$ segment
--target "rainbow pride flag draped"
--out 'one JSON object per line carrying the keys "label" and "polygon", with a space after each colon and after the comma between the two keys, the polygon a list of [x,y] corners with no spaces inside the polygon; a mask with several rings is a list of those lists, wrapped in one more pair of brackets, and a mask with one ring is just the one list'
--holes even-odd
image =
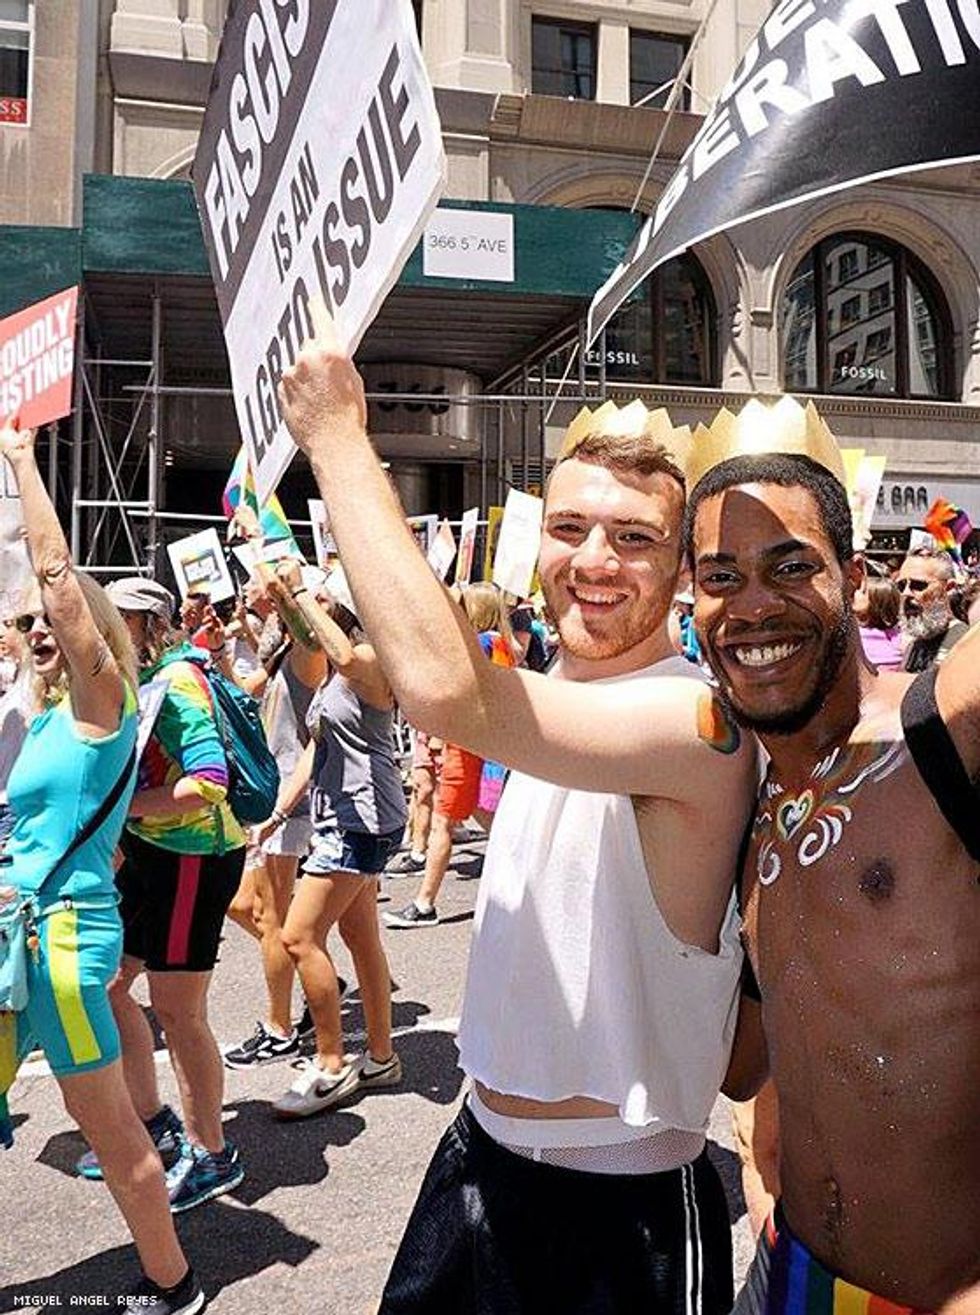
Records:
{"label": "rainbow pride flag draped", "polygon": [[973,526],[965,511],[940,496],[933,504],[924,518],[924,527],[931,535],[941,549],[948,552],[956,558],[960,558],[960,547],[973,530]]}
{"label": "rainbow pride flag draped", "polygon": [[257,515],[264,538],[269,543],[293,538],[289,523],[277,496],[273,492],[260,509],[252,474],[249,466],[247,451],[243,444],[236,457],[222,496],[224,514],[230,518],[241,504],[249,506]]}

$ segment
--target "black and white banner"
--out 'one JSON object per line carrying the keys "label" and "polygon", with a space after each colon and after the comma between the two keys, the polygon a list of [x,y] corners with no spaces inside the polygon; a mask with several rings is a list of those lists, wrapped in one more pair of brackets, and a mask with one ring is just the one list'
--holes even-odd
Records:
{"label": "black and white banner", "polygon": [[224,30],[193,170],[194,186],[225,334],[238,416],[260,501],[273,490],[295,451],[278,410],[277,386],[311,329],[310,300],[321,296],[345,347],[352,353],[415,245],[443,189],[445,164],[440,127],[409,0],[239,0]]}
{"label": "black and white banner", "polygon": [[641,229],[620,265],[597,293],[589,310],[588,337],[590,346],[622,302],[653,269],[698,242],[732,225],[851,186],[898,173],[980,158],[980,0],[782,0],[773,9],[681,161],[651,217]]}

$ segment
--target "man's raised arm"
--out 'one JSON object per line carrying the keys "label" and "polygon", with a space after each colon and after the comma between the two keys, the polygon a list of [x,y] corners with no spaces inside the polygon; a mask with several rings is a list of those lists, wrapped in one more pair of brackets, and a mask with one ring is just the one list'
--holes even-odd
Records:
{"label": "man's raised arm", "polygon": [[308,457],[322,495],[360,617],[380,657],[402,709],[413,724],[483,756],[572,788],[686,799],[694,782],[710,780],[713,791],[743,800],[753,772],[754,751],[738,744],[738,735],[706,688],[686,679],[639,680],[623,686],[590,687],[496,666],[487,661],[472,630],[418,550],[395,494],[368,440],[363,386],[353,365],[329,334],[308,343],[283,378],[280,393],[286,422],[295,441]]}

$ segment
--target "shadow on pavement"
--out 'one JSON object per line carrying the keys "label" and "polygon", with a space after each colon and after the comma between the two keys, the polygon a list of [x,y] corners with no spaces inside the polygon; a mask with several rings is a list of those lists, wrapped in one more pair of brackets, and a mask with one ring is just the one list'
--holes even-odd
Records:
{"label": "shadow on pavement", "polygon": [[[403,1079],[399,1086],[383,1089],[383,1094],[414,1093],[436,1104],[449,1105],[455,1101],[463,1081],[462,1071],[457,1067],[458,1055],[454,1033],[422,1029],[413,1033],[396,1037],[394,1044],[402,1063]],[[355,1101],[369,1100],[372,1093],[363,1091],[359,1097],[355,1094]]]}
{"label": "shadow on pavement", "polygon": [[[308,1259],[321,1244],[291,1231],[277,1218],[262,1211],[238,1209],[218,1201],[180,1218],[178,1225],[181,1240],[210,1298],[220,1289],[256,1275],[271,1266],[282,1263],[295,1268]],[[139,1277],[139,1266],[132,1246],[114,1248],[41,1278],[0,1289],[0,1313],[32,1307],[77,1304],[79,1297],[105,1296],[115,1309],[115,1298]]]}
{"label": "shadow on pavement", "polygon": [[[395,1031],[416,1027],[420,1019],[431,1014],[431,1007],[423,1002],[412,1000],[399,1001],[392,999],[392,1027]],[[345,1000],[342,1012],[342,1018],[345,1034],[364,1036],[365,1020],[359,994],[355,991]]]}
{"label": "shadow on pavement", "polygon": [[471,910],[448,916],[441,916],[437,925],[444,926],[473,921],[474,917],[474,911]]}
{"label": "shadow on pavement", "polygon": [[251,1206],[279,1188],[315,1185],[328,1178],[330,1167],[324,1153],[329,1147],[342,1148],[351,1144],[367,1127],[361,1115],[341,1110],[327,1111],[304,1120],[282,1121],[274,1118],[270,1101],[242,1100],[225,1106],[225,1132],[238,1148],[246,1169],[245,1181],[231,1194],[234,1199]]}
{"label": "shadow on pavement", "polygon": [[[242,1100],[224,1106],[226,1133],[239,1149],[246,1167],[246,1177],[243,1184],[230,1195],[250,1206],[278,1188],[314,1184],[325,1179],[330,1170],[322,1154],[327,1147],[345,1147],[364,1131],[366,1122],[358,1115],[337,1112],[290,1123],[274,1119],[270,1101]],[[76,1161],[88,1146],[77,1129],[56,1134],[50,1138],[37,1158],[39,1162],[74,1178]],[[275,1138],[276,1155],[269,1155],[270,1136]],[[93,1191],[100,1191],[100,1184],[93,1183]]]}
{"label": "shadow on pavement", "polygon": [[706,1149],[709,1159],[717,1171],[724,1187],[728,1207],[729,1223],[733,1225],[746,1214],[747,1210],[742,1188],[741,1171],[741,1163],[736,1153],[709,1138]]}

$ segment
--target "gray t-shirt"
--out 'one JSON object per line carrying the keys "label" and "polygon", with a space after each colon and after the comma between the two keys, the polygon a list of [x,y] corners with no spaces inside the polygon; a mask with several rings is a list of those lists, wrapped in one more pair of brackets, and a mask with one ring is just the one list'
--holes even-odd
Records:
{"label": "gray t-shirt", "polygon": [[408,814],[400,775],[395,760],[392,734],[393,710],[379,710],[362,701],[344,678],[336,674],[316,690],[307,713],[307,724],[316,742],[311,793],[311,814],[315,828],[334,827],[379,836],[402,829]]}

